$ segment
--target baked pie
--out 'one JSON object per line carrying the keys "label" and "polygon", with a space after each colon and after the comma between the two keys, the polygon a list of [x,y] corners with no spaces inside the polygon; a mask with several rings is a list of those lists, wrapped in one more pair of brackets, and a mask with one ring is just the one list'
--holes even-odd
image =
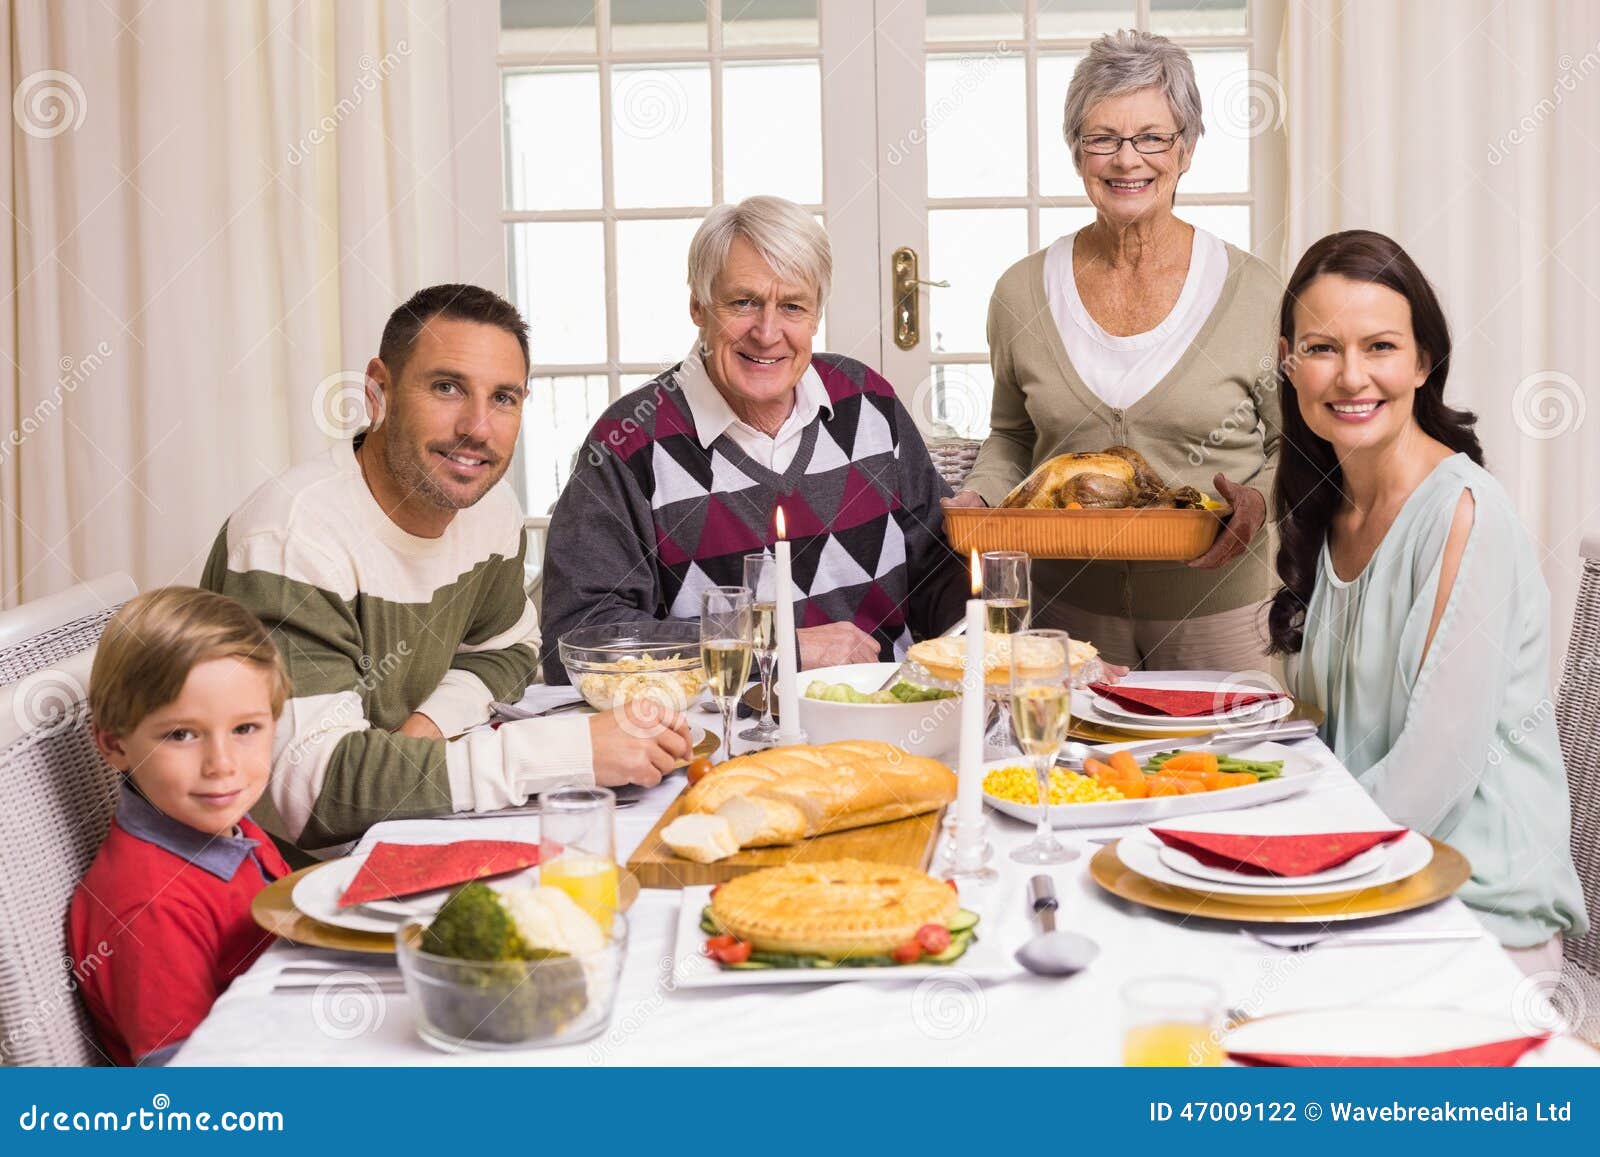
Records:
{"label": "baked pie", "polygon": [[816,955],[834,959],[885,954],[913,939],[926,924],[949,925],[960,909],[954,889],[917,869],[857,860],[840,860],[788,865],[759,870],[723,883],[713,893],[710,908],[711,920],[721,930],[751,945],[756,951]]}
{"label": "baked pie", "polygon": [[[1061,666],[1061,647],[1054,639],[1028,635],[1018,636],[987,631],[984,652],[984,675],[986,683],[1003,684],[1010,681],[1013,649],[1017,649],[1025,672],[1044,673]],[[964,636],[940,636],[912,644],[907,653],[907,660],[920,666],[936,679],[954,683],[962,679],[965,667],[966,643]],[[1077,680],[1085,665],[1098,656],[1096,648],[1086,641],[1071,639],[1069,645],[1069,662],[1073,678]]]}

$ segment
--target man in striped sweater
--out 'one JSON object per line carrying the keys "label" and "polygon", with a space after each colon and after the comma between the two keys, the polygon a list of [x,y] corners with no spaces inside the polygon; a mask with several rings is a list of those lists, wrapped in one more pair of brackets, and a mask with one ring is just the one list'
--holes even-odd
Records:
{"label": "man in striped sweater", "polygon": [[205,568],[204,586],[239,600],[265,623],[286,660],[294,692],[279,719],[271,785],[256,813],[265,827],[305,848],[320,848],[354,839],[379,820],[516,806],[538,791],[568,783],[653,784],[690,750],[686,725],[676,716],[652,736],[607,714],[515,722],[484,729],[493,702],[518,699],[537,669],[540,640],[537,614],[523,590],[525,539],[518,502],[503,479],[518,436],[529,361],[526,326],[514,307],[486,289],[442,284],[419,292],[392,315],[367,373],[368,430],[264,484],[224,525]]}

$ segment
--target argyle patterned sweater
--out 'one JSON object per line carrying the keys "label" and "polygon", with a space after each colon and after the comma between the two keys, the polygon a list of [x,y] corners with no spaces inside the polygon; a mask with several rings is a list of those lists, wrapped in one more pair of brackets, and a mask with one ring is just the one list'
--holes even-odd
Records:
{"label": "argyle patterned sweater", "polygon": [[912,638],[938,633],[958,620],[966,593],[965,569],[943,539],[941,499],[949,494],[908,414],[888,382],[856,360],[820,353],[811,360],[832,401],[804,431],[792,463],[780,474],[767,469],[744,453],[725,432],[705,449],[696,436],[691,409],[675,380],[677,366],[614,403],[595,424],[554,510],[547,540],[541,613],[545,626],[542,662],[548,682],[568,682],[555,645],[562,634],[581,625],[663,618],[698,619],[701,591],[716,585],[743,585],[743,555],[771,547],[775,540],[774,511],[781,504],[791,542],[797,629],[848,620],[877,638],[883,660],[902,658]]}

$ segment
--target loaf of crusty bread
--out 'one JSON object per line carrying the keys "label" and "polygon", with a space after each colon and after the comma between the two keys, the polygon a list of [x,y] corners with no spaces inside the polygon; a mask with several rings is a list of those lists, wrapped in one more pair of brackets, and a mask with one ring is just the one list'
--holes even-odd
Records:
{"label": "loaf of crusty bread", "polygon": [[945,764],[933,759],[911,755],[894,745],[865,741],[845,741],[819,746],[801,745],[775,748],[732,759],[717,767],[685,793],[684,813],[732,815],[743,848],[793,843],[812,836],[908,817],[935,810],[956,798],[956,776]]}

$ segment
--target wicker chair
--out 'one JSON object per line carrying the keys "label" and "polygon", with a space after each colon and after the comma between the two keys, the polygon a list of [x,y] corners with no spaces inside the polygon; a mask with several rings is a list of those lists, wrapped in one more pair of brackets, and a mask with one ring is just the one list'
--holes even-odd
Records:
{"label": "wicker chair", "polygon": [[10,683],[94,646],[105,624],[121,604],[138,592],[133,580],[124,574],[114,573],[0,613],[0,684]]}
{"label": "wicker chair", "polygon": [[955,437],[930,438],[927,444],[928,451],[938,471],[953,491],[959,491],[974,465],[982,443],[978,440]]}
{"label": "wicker chair", "polygon": [[1582,542],[1583,569],[1573,622],[1557,695],[1556,720],[1569,781],[1572,818],[1572,851],[1585,896],[1591,930],[1586,936],[1565,941],[1565,984],[1569,1001],[1582,1010],[1581,1034],[1590,1041],[1600,1037],[1600,533],[1591,533]]}
{"label": "wicker chair", "polygon": [[0,690],[0,913],[0,1058],[6,1065],[89,1065],[106,1063],[76,990],[81,974],[98,966],[99,960],[72,961],[67,948],[65,916],[74,886],[88,868],[108,828],[116,805],[118,776],[97,754],[88,727],[87,688],[93,653],[92,648]]}

